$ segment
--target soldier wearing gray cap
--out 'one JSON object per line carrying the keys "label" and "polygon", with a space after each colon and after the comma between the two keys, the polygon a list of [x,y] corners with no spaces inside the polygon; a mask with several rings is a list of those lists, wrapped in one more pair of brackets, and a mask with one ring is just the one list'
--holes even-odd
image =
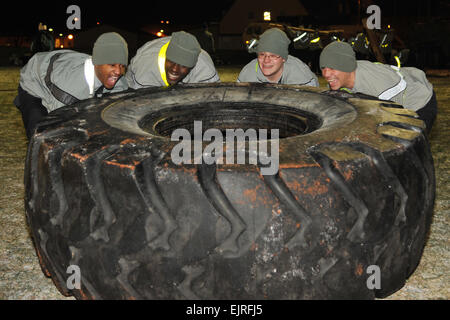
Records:
{"label": "soldier wearing gray cap", "polygon": [[267,30],[261,35],[257,45],[253,51],[257,53],[257,58],[248,63],[241,71],[236,82],[250,82],[269,83],[292,84],[313,86],[318,87],[318,80],[316,75],[310,70],[308,66],[299,59],[293,56],[289,55],[288,49],[290,41],[286,34],[281,30],[277,28],[273,28]]}
{"label": "soldier wearing gray cap", "polygon": [[220,80],[212,60],[208,53],[202,49],[195,36],[183,31],[175,32],[170,36],[150,41],[145,44],[138,50],[135,56],[131,61],[126,76],[129,86],[134,89],[149,87],[169,86],[179,83],[200,83],[219,82]]}
{"label": "soldier wearing gray cap", "polygon": [[320,56],[320,66],[323,76],[327,81],[332,90],[346,89],[351,92],[357,92],[373,96],[383,100],[390,100],[402,105],[406,108],[415,111],[418,115],[426,124],[426,132],[430,132],[437,113],[437,104],[435,95],[432,84],[428,81],[424,72],[416,68],[410,67],[399,67],[362,60],[356,60],[355,53],[350,45],[344,42],[332,42],[323,49]]}
{"label": "soldier wearing gray cap", "polygon": [[21,70],[18,91],[18,95],[13,102],[21,112],[28,139],[31,137],[38,122],[50,112],[63,106],[106,93],[123,91],[129,89],[123,75],[128,64],[128,47],[126,41],[117,33],[112,32],[101,34],[94,44],[92,56],[70,50],[59,50],[35,54]]}

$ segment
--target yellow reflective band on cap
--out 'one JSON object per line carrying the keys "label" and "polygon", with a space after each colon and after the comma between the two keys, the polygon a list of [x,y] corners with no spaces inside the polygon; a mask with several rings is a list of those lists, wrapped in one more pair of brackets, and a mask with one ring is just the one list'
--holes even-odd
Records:
{"label": "yellow reflective band on cap", "polygon": [[167,81],[165,69],[165,65],[166,55],[167,48],[170,42],[169,40],[165,45],[162,46],[159,52],[158,57],[158,64],[161,77],[167,87],[169,84]]}

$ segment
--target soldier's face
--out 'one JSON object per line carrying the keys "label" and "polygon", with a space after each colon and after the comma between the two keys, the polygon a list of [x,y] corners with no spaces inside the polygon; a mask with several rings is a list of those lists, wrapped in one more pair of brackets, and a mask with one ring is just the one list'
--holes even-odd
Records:
{"label": "soldier's face", "polygon": [[337,90],[341,88],[347,88],[352,89],[354,85],[354,72],[346,72],[330,68],[324,68],[321,70],[323,76],[328,83],[332,91],[333,90]]}
{"label": "soldier's face", "polygon": [[102,65],[95,65],[95,73],[98,79],[99,79],[106,89],[110,90],[114,88],[115,85],[119,79],[125,72],[125,66],[121,64],[104,64]]}
{"label": "soldier's face", "polygon": [[165,66],[166,76],[167,82],[171,85],[173,85],[179,82],[185,78],[192,68],[186,67],[178,64],[167,59],[165,61]]}
{"label": "soldier's face", "polygon": [[280,56],[269,52],[259,52],[257,56],[259,66],[262,72],[269,80],[273,77],[273,79],[281,77],[283,69],[284,64],[286,60]]}

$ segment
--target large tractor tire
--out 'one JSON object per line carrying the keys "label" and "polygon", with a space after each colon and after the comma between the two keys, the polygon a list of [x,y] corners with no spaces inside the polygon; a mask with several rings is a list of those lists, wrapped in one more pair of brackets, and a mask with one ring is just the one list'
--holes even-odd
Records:
{"label": "large tractor tire", "polygon": [[[121,93],[81,102],[52,112],[39,126],[29,144],[25,172],[25,204],[28,221],[42,268],[64,295],[72,295],[79,299],[371,299],[385,297],[400,289],[419,264],[430,226],[435,196],[435,182],[433,162],[422,121],[415,118],[415,113],[388,102],[367,97],[297,86],[222,84],[178,86]],[[184,127],[192,133],[194,120],[202,122],[203,131],[209,128],[226,129],[279,129],[279,170],[273,175],[262,174],[263,165],[222,163],[175,164],[170,153],[179,142],[170,140],[173,130]],[[79,289],[72,281],[73,270],[78,270],[81,277]]]}

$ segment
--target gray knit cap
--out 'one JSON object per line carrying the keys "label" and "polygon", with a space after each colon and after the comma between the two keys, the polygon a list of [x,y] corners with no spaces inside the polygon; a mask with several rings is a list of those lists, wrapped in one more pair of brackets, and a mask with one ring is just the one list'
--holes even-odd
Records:
{"label": "gray knit cap", "polygon": [[335,41],[326,46],[322,51],[320,55],[320,69],[329,68],[345,72],[351,72],[355,70],[357,66],[356,60],[355,53],[351,45],[345,42]]}
{"label": "gray knit cap", "polygon": [[171,61],[178,64],[189,68],[193,68],[197,63],[198,57],[201,51],[201,47],[198,41],[195,36],[184,31],[181,31],[172,33],[170,42],[167,48],[166,54],[166,58]]}
{"label": "gray knit cap", "polygon": [[94,45],[93,49],[92,58],[93,65],[114,64],[121,64],[127,66],[128,64],[128,48],[127,43],[123,37],[119,34],[115,32],[108,32],[110,33],[105,33],[99,36]]}
{"label": "gray knit cap", "polygon": [[269,52],[280,56],[284,59],[288,58],[289,51],[288,49],[291,41],[287,36],[285,32],[277,28],[272,28],[265,31],[260,37],[256,49],[255,47],[255,52],[259,53],[260,52]]}

